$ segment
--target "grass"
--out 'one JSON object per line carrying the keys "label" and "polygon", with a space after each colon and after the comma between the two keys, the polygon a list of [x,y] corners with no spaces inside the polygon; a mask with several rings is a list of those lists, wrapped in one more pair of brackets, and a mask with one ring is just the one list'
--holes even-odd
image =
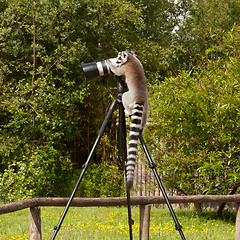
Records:
{"label": "grass", "polygon": [[[71,207],[56,238],[58,240],[63,239],[80,240],[122,240],[129,239],[127,208],[123,207],[101,207],[75,208]],[[187,210],[175,210],[178,219],[183,228],[183,232],[187,240],[211,240],[234,240],[235,236],[235,213],[229,213],[222,219],[218,219],[214,217],[214,213],[209,212],[200,218],[195,211]],[[0,240],[20,240],[29,239],[29,233],[28,210],[27,209],[4,215],[0,215]],[[174,222],[168,210],[152,208],[151,210],[150,239],[176,240],[181,238],[179,232],[175,230]],[[53,227],[57,224],[62,212],[63,208],[51,207],[42,207],[41,212],[43,239],[50,239],[54,231]],[[136,223],[133,226],[133,239],[139,239],[139,207],[132,207],[132,216]]]}

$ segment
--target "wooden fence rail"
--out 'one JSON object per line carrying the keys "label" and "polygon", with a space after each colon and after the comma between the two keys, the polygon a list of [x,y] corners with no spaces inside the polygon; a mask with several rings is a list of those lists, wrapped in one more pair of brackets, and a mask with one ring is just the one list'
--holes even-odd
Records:
{"label": "wooden fence rail", "polygon": [[[68,198],[34,198],[32,199],[27,199],[23,200],[13,203],[4,205],[0,205],[0,214],[4,214],[24,209],[29,208],[30,236],[30,240],[42,240],[41,225],[41,221],[40,206],[66,206]],[[169,196],[169,199],[172,204],[177,203],[207,203],[216,202],[220,203],[225,202],[237,202],[238,204],[236,219],[236,227],[235,240],[240,240],[240,194],[233,195],[207,195],[185,196]],[[149,234],[150,210],[151,204],[164,204],[165,202],[164,198],[160,196],[158,197],[150,197],[131,197],[131,205],[140,205],[140,240],[149,240]],[[127,205],[127,199],[124,197],[117,197],[115,198],[74,198],[71,206],[78,207],[101,206],[120,206]]]}

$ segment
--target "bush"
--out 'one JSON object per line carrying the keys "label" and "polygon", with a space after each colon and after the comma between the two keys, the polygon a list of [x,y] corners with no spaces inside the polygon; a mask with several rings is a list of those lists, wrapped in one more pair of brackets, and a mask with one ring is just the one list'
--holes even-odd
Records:
{"label": "bush", "polygon": [[9,164],[7,169],[0,176],[0,193],[2,200],[6,202],[10,202],[28,198],[46,196],[44,197],[53,196],[57,196],[59,193],[59,189],[61,189],[61,194],[69,194],[67,183],[68,177],[72,170],[72,165],[68,157],[59,156],[59,153],[51,146],[42,147],[31,150],[26,146],[22,150],[22,155],[20,155]]}
{"label": "bush", "polygon": [[150,101],[153,107],[150,107],[151,115],[154,125],[146,131],[148,137],[153,136],[149,140],[151,144],[153,154],[159,163],[159,171],[163,174],[163,178],[167,186],[185,194],[224,194],[229,193],[233,187],[238,185],[240,181],[240,170],[239,166],[240,154],[240,143],[239,139],[240,133],[240,86],[239,77],[240,73],[239,56],[239,41],[238,37],[239,27],[235,27],[233,30],[223,35],[217,34],[215,37],[219,43],[206,51],[207,55],[203,60],[202,65],[190,72],[183,72],[177,77],[168,79],[160,85],[154,85],[151,90],[152,94]]}
{"label": "bush", "polygon": [[[124,196],[124,173],[118,169],[119,168],[115,166],[107,163],[97,164],[93,163],[95,164],[90,165],[85,174],[83,178],[83,180],[79,187],[79,191],[76,196],[83,197],[115,197]],[[77,178],[79,177],[81,171],[77,172],[79,173],[75,173],[74,181],[77,182]]]}

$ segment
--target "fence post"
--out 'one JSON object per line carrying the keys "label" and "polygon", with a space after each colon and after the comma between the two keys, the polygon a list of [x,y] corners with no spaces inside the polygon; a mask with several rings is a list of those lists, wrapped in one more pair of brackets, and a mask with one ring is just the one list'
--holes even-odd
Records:
{"label": "fence post", "polygon": [[41,225],[41,211],[39,206],[37,207],[30,207],[29,210],[29,220],[30,236],[30,240],[42,240]]}
{"label": "fence post", "polygon": [[240,202],[238,202],[238,205],[236,217],[236,229],[235,236],[235,240],[240,240]]}
{"label": "fence post", "polygon": [[150,215],[151,205],[140,205],[140,227],[139,232],[140,234],[139,239],[142,240],[149,240],[149,233],[150,219]]}

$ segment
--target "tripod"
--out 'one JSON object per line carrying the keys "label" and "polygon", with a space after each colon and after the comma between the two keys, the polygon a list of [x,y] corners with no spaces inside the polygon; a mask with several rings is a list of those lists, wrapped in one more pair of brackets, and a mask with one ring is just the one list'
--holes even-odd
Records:
{"label": "tripod", "polygon": [[[58,223],[54,228],[54,233],[51,240],[54,240],[57,234],[61,227],[63,221],[67,213],[78,188],[87,169],[98,144],[105,131],[107,125],[115,109],[117,104],[119,105],[119,114],[118,141],[119,159],[121,163],[125,162],[126,167],[127,152],[126,141],[126,125],[124,109],[122,102],[122,95],[127,89],[126,83],[119,77],[117,84],[117,88],[118,96],[111,104],[105,117],[89,155],[86,161],[83,166],[83,169],[79,177],[71,195],[62,214]],[[180,225],[169,200],[156,169],[156,164],[152,160],[148,150],[141,133],[140,134],[139,138],[147,158],[149,163],[149,166],[152,170],[156,179],[161,190],[174,221],[176,230],[178,230],[182,239],[182,240],[186,240],[182,231],[182,226]],[[127,191],[128,218],[129,231],[130,239],[131,240],[133,239],[132,234],[132,226],[134,222],[131,215],[131,206],[130,191]]]}

